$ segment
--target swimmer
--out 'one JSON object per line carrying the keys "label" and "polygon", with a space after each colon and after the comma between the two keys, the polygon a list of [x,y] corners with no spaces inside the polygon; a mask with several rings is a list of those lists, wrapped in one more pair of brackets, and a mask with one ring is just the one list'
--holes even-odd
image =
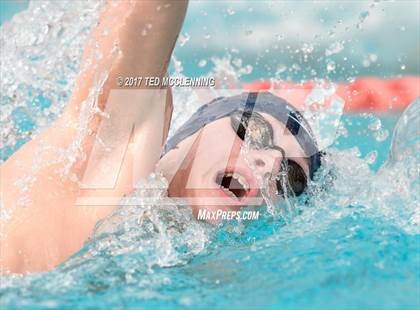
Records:
{"label": "swimmer", "polygon": [[[3,272],[21,273],[48,270],[55,267],[80,249],[91,234],[97,221],[112,213],[120,198],[132,191],[132,169],[136,168],[136,177],[145,178],[154,171],[158,171],[171,181],[168,190],[169,197],[199,198],[196,202],[191,204],[194,216],[201,207],[211,210],[237,210],[259,195],[257,182],[246,162],[237,151],[248,135],[251,139],[249,157],[262,174],[278,175],[281,170],[288,173],[291,181],[289,190],[298,195],[304,191],[307,182],[313,175],[319,165],[319,155],[309,127],[297,111],[284,100],[268,93],[246,93],[237,96],[217,99],[199,109],[185,125],[166,143],[172,112],[172,101],[170,89],[166,89],[166,100],[147,105],[123,106],[136,118],[137,129],[124,157],[115,187],[106,194],[115,198],[115,204],[95,207],[75,204],[81,190],[78,183],[62,177],[57,173],[66,163],[44,165],[33,174],[34,180],[25,193],[28,203],[23,207],[15,207],[22,194],[16,183],[23,175],[31,173],[34,158],[40,144],[65,149],[76,137],[81,105],[94,85],[96,70],[107,70],[106,58],[93,58],[94,49],[88,45],[83,55],[84,61],[91,58],[95,63],[79,74],[72,98],[63,114],[51,127],[18,150],[1,166],[2,184],[2,203],[5,208],[14,208],[12,218],[3,224],[0,262]],[[117,87],[114,82],[118,76],[165,77],[169,60],[186,13],[187,1],[124,1],[108,4],[92,34],[92,39],[105,54],[111,50],[116,38],[121,52],[113,62],[107,79],[98,98],[100,108],[105,111],[110,90]],[[83,139],[83,150],[88,158],[93,151],[95,142],[101,123],[100,118],[93,118],[89,124],[90,134]],[[82,179],[88,166],[86,160],[78,159],[71,167],[68,173]],[[204,191],[207,197],[219,197],[230,200],[228,205],[199,204]],[[101,195],[99,190],[85,190],[83,198]],[[55,156],[47,153],[42,156],[42,162],[53,162]],[[280,181],[272,179],[279,191],[287,188]],[[117,16],[122,21],[117,28],[113,22]],[[111,32],[107,36],[100,36],[106,28]],[[149,32],[144,36],[139,35],[142,28]],[[109,117],[119,119],[111,110]],[[295,137],[289,131],[300,132]],[[89,169],[100,170],[90,164]]]}
{"label": "swimmer", "polygon": [[[186,13],[188,1],[157,0],[153,1],[130,1],[110,2],[106,5],[98,23],[92,32],[91,39],[84,52],[82,62],[90,64],[79,73],[71,99],[62,115],[50,127],[20,148],[1,167],[1,204],[6,210],[10,210],[11,218],[1,224],[0,268],[3,273],[23,273],[45,271],[52,269],[80,250],[91,235],[96,224],[114,211],[122,197],[133,191],[133,178],[144,179],[154,172],[160,173],[169,181],[168,196],[187,198],[195,216],[202,210],[238,210],[246,205],[263,205],[261,180],[268,184],[268,193],[276,197],[299,196],[304,192],[321,163],[321,152],[307,122],[292,104],[297,105],[267,92],[245,92],[239,95],[215,99],[204,105],[167,141],[172,115],[172,103],[171,88],[141,85],[136,89],[165,95],[144,104],[145,98],[130,92],[135,104],[124,104],[110,94],[115,90],[123,90],[115,82],[120,77],[165,77],[172,52]],[[113,189],[81,188],[80,181],[90,174],[115,163],[115,152],[101,152],[96,162],[91,163],[98,137],[105,138],[110,135],[114,149],[125,150]],[[84,104],[97,84],[98,72],[107,72],[96,101],[100,110],[105,111],[106,117],[97,116],[89,119],[79,148],[72,149],[76,154],[80,149],[85,156],[75,156],[74,161],[57,159],[57,153],[47,151],[56,149],[67,150],[79,137],[80,117]],[[136,125],[126,149],[126,141],[115,134],[114,128],[124,123],[129,117]],[[84,205],[77,201],[82,195],[83,199],[106,197],[108,202],[103,205]],[[116,41],[119,51],[114,58],[96,57],[96,48],[105,56],[115,49]],[[207,198],[221,198],[226,204],[209,203]],[[19,186],[21,178],[30,178],[30,186]],[[40,167],[33,170],[35,159]],[[108,130],[102,131],[108,119]],[[102,179],[93,173],[92,178]],[[62,170],[70,177],[63,177]]]}

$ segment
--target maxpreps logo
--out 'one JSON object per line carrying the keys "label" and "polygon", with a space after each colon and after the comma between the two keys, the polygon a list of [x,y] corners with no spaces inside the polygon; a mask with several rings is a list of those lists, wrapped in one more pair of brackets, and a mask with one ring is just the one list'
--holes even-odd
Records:
{"label": "maxpreps logo", "polygon": [[260,215],[259,211],[225,211],[220,209],[213,211],[208,210],[204,209],[199,209],[197,219],[204,221],[216,222],[226,220],[258,220]]}

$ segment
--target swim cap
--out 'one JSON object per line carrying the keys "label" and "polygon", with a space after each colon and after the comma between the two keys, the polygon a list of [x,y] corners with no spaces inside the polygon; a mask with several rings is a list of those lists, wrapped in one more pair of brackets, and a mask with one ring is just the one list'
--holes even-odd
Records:
{"label": "swim cap", "polygon": [[232,112],[242,110],[251,112],[256,111],[266,113],[271,115],[284,124],[289,131],[296,139],[306,154],[309,158],[309,175],[312,180],[314,174],[321,164],[321,153],[318,148],[315,138],[308,123],[301,114],[291,105],[287,101],[268,92],[245,92],[239,95],[228,97],[219,97],[200,107],[191,117],[187,122],[182,125],[166,144],[162,153],[163,156],[183,140],[193,134],[206,125],[221,118],[229,116]]}

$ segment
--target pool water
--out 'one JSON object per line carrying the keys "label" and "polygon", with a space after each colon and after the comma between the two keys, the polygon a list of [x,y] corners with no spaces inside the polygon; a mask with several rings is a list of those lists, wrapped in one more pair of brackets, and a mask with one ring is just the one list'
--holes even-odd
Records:
{"label": "pool water", "polygon": [[[420,284],[420,261],[418,215],[414,213],[419,204],[416,195],[398,197],[394,176],[381,176],[377,170],[388,155],[390,137],[379,143],[372,134],[360,134],[360,127],[366,128],[367,117],[347,115],[344,122],[348,124],[347,137],[329,151],[337,173],[336,184],[328,191],[317,195],[310,204],[297,204],[301,214],[287,224],[264,213],[264,219],[245,223],[227,223],[217,228],[193,220],[188,208],[169,206],[159,206],[158,198],[153,206],[133,206],[123,208],[98,226],[93,237],[79,253],[51,272],[28,275],[23,277],[13,276],[3,277],[0,290],[1,304],[7,308],[91,308],[130,307],[152,309],[227,309],[418,309],[420,302],[418,291]],[[390,132],[395,118],[382,118],[382,122]],[[376,161],[366,158],[371,151],[377,151]],[[397,168],[400,178],[408,177]],[[156,176],[151,182],[161,182]],[[339,187],[346,183],[346,190]]]}
{"label": "pool water", "polygon": [[[327,150],[325,165],[318,174],[318,182],[311,187],[311,196],[292,202],[298,213],[287,223],[261,208],[262,220],[246,222],[228,222],[218,227],[193,220],[189,207],[163,205],[158,202],[165,193],[166,183],[159,175],[151,176],[145,184],[125,199],[129,200],[152,191],[155,201],[149,205],[132,205],[121,208],[98,224],[92,237],[79,252],[53,271],[22,276],[2,276],[0,287],[0,306],[6,309],[76,308],[211,309],[420,309],[420,251],[419,174],[418,143],[396,161],[388,161],[391,145],[401,146],[405,140],[413,139],[407,135],[419,119],[419,113],[411,124],[403,124],[392,145],[392,134],[400,114],[396,113],[379,115],[361,113],[342,115],[339,136]],[[61,19],[64,4],[48,4],[41,10],[29,9],[27,13],[35,17],[27,28],[16,31],[25,19],[17,19],[7,28],[16,40],[14,44],[21,45],[21,54],[14,53],[12,44],[6,44],[1,64],[8,70],[2,83],[1,111],[6,117],[0,119],[6,143],[2,147],[1,160],[5,160],[34,134],[49,124],[59,115],[67,100],[77,72],[79,56],[91,24],[95,22],[96,1],[78,2],[66,12],[85,16],[78,28],[65,18]],[[178,90],[175,99],[175,122],[178,127],[182,118],[177,111],[177,102],[184,102],[183,108],[191,112],[198,106],[184,94],[189,90]],[[60,57],[48,52],[56,42],[66,47]],[[42,37],[42,21],[47,20],[43,13],[49,16],[48,22],[59,27],[53,27]],[[35,34],[33,45],[27,46],[23,34]],[[43,81],[50,72],[55,73],[56,80]],[[29,62],[35,72],[23,71]],[[63,57],[67,60],[66,66],[60,66]],[[375,67],[379,76],[386,75]],[[261,74],[254,70],[257,79]]]}

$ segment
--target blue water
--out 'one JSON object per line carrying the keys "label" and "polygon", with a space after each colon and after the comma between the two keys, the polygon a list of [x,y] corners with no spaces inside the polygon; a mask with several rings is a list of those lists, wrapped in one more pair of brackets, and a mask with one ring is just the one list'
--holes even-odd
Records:
{"label": "blue water", "polygon": [[[274,219],[267,214],[262,220],[243,224],[228,223],[218,228],[199,223],[190,218],[174,219],[181,211],[156,209],[158,219],[139,226],[137,219],[140,209],[127,213],[118,220],[118,216],[108,222],[120,224],[120,228],[104,229],[105,233],[99,233],[77,254],[54,271],[22,277],[3,277],[0,293],[2,305],[8,308],[62,308],[66,309],[83,308],[103,309],[128,307],[151,309],[396,309],[418,309],[420,305],[419,291],[420,283],[420,235],[409,231],[391,216],[378,216],[371,207],[360,204],[331,204],[321,207],[314,203],[301,207],[301,214],[286,226],[281,219]],[[360,147],[360,159],[373,150],[378,151],[377,161],[366,170],[371,171],[370,178],[387,157],[390,138],[380,143],[360,128],[367,128],[366,117],[347,115],[344,122],[350,124],[347,139],[340,138],[335,149],[341,148],[343,153],[356,145]],[[151,224],[165,224],[153,227],[164,230],[170,227],[182,227],[183,223],[190,226],[169,235],[155,232]],[[382,118],[383,125],[391,131],[397,117]],[[329,199],[338,203],[339,193],[329,193]],[[161,251],[163,247],[171,253]]]}
{"label": "blue water", "polygon": [[[77,309],[81,308],[96,309],[124,308],[151,309],[420,309],[420,241],[418,213],[418,161],[414,163],[409,159],[384,172],[380,169],[388,159],[393,129],[399,114],[386,114],[377,116],[362,114],[343,115],[342,122],[348,133],[340,136],[328,150],[328,164],[325,169],[333,171],[333,177],[322,190],[314,192],[307,202],[297,201],[296,206],[299,214],[286,225],[282,219],[274,218],[262,210],[263,219],[246,223],[226,223],[221,227],[215,227],[192,220],[189,209],[166,208],[157,204],[150,209],[140,206],[120,210],[98,225],[94,235],[79,252],[53,271],[23,276],[2,276],[0,287],[0,306],[5,309],[41,309],[46,308]],[[0,160],[5,160],[31,137],[27,134],[35,129],[38,113],[56,104],[49,96],[26,94],[31,99],[14,109],[10,117],[20,134],[14,144],[3,149]],[[370,74],[385,77],[390,73],[400,74],[393,67],[377,65],[366,68],[360,65],[344,77]],[[176,47],[188,75],[199,75],[203,73],[197,68],[198,54],[184,61],[182,48]],[[19,3],[20,8],[1,1],[1,23],[25,6],[25,2]],[[369,125],[379,120],[388,134],[379,139],[375,130],[369,129]],[[361,43],[363,53],[378,52],[368,39]],[[256,68],[248,79],[263,78],[269,69]],[[197,17],[189,14],[186,24],[187,30],[194,28]],[[388,50],[380,49],[379,59],[385,59]],[[320,172],[320,181],[325,180],[331,174]],[[322,18],[333,23],[331,16],[324,12]],[[199,55],[212,54],[213,50],[202,50]],[[348,56],[353,53],[347,49],[343,52]],[[375,153],[373,160],[365,159]],[[267,64],[267,57],[260,63]]]}

